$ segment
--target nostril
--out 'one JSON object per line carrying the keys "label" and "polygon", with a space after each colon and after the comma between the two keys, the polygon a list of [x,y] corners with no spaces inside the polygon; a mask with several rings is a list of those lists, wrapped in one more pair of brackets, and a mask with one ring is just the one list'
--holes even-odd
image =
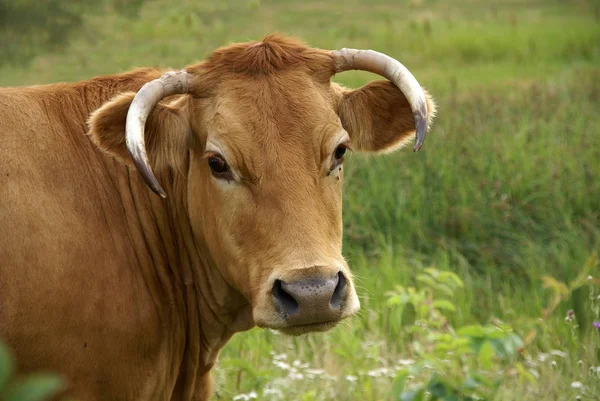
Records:
{"label": "nostril", "polygon": [[345,293],[346,285],[347,285],[345,277],[341,271],[337,273],[338,282],[335,288],[332,296],[330,302],[331,307],[336,309],[339,308],[343,300]]}
{"label": "nostril", "polygon": [[282,280],[276,279],[273,286],[273,295],[280,305],[285,312],[291,315],[295,314],[297,311],[299,306],[297,301],[282,287]]}

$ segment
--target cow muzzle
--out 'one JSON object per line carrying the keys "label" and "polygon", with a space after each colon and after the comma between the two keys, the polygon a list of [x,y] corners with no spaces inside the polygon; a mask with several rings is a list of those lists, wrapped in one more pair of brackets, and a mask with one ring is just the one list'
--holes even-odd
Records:
{"label": "cow muzzle", "polygon": [[279,279],[275,280],[272,291],[274,301],[278,310],[286,316],[289,324],[300,324],[325,322],[336,320],[341,313],[341,307],[347,290],[346,279],[342,272],[338,272],[333,278],[323,279],[310,279],[288,283]]}
{"label": "cow muzzle", "polygon": [[351,278],[341,269],[334,269],[322,267],[314,267],[307,269],[296,270],[287,274],[283,274],[273,280],[269,290],[263,300],[267,305],[262,305],[268,312],[262,308],[258,308],[256,319],[259,326],[277,329],[287,334],[296,335],[316,331],[326,331],[333,327],[343,319],[352,315],[359,309],[359,302],[354,289]]}

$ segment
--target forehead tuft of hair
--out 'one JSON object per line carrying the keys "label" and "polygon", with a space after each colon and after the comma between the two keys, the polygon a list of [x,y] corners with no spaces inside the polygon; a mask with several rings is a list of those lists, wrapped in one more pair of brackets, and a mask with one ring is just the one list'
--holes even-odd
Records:
{"label": "forehead tuft of hair", "polygon": [[335,71],[333,59],[329,52],[319,49],[310,47],[296,38],[277,34],[271,34],[264,37],[263,41],[257,41],[238,43],[233,43],[215,50],[206,60],[203,66],[204,69],[248,76],[266,75],[292,69],[303,69],[317,74],[321,73],[325,76],[331,77]]}

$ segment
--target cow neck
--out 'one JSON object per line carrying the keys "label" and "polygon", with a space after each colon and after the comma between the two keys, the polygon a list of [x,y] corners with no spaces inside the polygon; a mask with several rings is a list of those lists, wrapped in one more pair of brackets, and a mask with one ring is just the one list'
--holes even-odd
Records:
{"label": "cow neck", "polygon": [[[190,323],[190,331],[198,330],[200,337],[191,332],[191,339],[200,338],[207,369],[213,365],[221,349],[234,333],[250,329],[253,325],[251,309],[246,299],[225,280],[211,254],[211,250],[203,236],[193,230],[190,222],[188,208],[188,196],[182,200],[183,211],[180,222],[180,227],[186,230],[184,235],[186,252],[189,262],[187,273],[192,283],[197,321]],[[179,193],[188,193],[186,190]]]}
{"label": "cow neck", "polygon": [[144,239],[138,243],[137,258],[145,261],[141,265],[146,281],[153,282],[151,295],[157,304],[173,306],[163,313],[178,337],[176,341],[184,343],[183,349],[173,350],[173,364],[179,364],[181,387],[191,391],[195,387],[206,388],[210,370],[216,362],[219,352],[234,333],[252,328],[251,310],[245,298],[227,283],[216,266],[204,239],[194,235],[189,218],[186,193],[187,184],[185,175],[167,170],[156,173],[168,196],[164,200],[147,189],[135,168],[128,168],[127,189],[123,198],[131,198],[131,211],[136,217],[132,222],[132,230],[137,230]]}

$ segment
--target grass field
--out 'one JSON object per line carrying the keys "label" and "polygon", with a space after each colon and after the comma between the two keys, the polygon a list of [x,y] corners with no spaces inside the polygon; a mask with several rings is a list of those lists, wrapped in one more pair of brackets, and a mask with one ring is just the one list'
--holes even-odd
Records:
{"label": "grass field", "polygon": [[[130,21],[107,10],[87,17],[85,25],[62,54],[42,55],[26,68],[0,68],[0,85],[22,85],[81,79],[147,65],[180,68],[206,56],[213,49],[232,41],[255,39],[274,31],[300,36],[311,45],[324,48],[370,48],[388,53],[403,62],[439,102],[438,117],[421,153],[414,154],[408,149],[378,159],[354,155],[347,160],[344,203],[345,253],[355,274],[363,308],[360,315],[328,333],[292,338],[258,328],[237,335],[224,350],[216,373],[217,399],[313,400],[366,401],[397,399],[398,372],[424,358],[416,344],[430,341],[426,333],[410,335],[400,309],[388,305],[388,292],[397,285],[412,286],[424,283],[416,279],[428,267],[456,272],[466,287],[448,295],[456,310],[446,312],[453,327],[502,321],[527,340],[519,355],[520,365],[530,373],[522,376],[509,367],[496,375],[505,379],[493,398],[500,400],[567,400],[600,398],[600,335],[591,323],[598,320],[598,280],[562,294],[561,302],[548,314],[554,292],[544,286],[544,276],[551,275],[559,282],[572,282],[580,273],[600,278],[596,255],[600,245],[600,3],[588,1],[516,0],[310,1],[177,1],[156,0],[145,3],[138,20]],[[375,77],[368,73],[350,72],[335,77],[336,81],[356,87]],[[435,370],[435,365],[409,377],[415,384]],[[575,311],[574,322],[564,322],[569,308]]]}

